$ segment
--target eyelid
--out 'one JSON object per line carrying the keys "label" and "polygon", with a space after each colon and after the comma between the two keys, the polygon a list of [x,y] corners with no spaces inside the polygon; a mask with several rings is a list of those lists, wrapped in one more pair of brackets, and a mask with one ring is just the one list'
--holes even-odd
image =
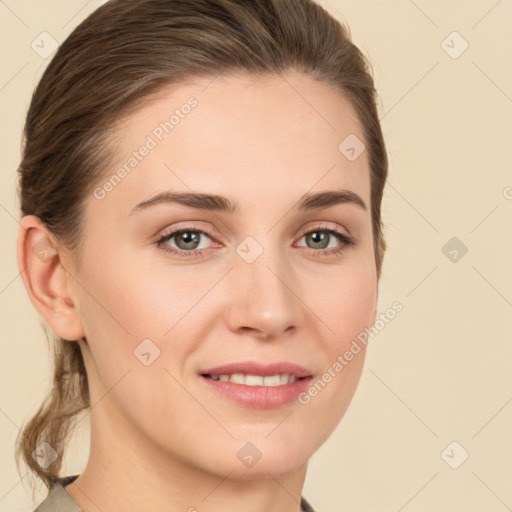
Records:
{"label": "eyelid", "polygon": [[350,233],[348,229],[334,222],[324,221],[311,221],[307,223],[306,227],[300,230],[303,234],[307,233],[316,229],[324,229],[328,230],[331,229],[345,235],[350,236]]}
{"label": "eyelid", "polygon": [[183,221],[163,229],[158,232],[155,236],[156,240],[168,236],[178,231],[195,231],[204,233],[214,240],[218,236],[213,234],[213,229],[209,227],[207,223],[200,221]]}

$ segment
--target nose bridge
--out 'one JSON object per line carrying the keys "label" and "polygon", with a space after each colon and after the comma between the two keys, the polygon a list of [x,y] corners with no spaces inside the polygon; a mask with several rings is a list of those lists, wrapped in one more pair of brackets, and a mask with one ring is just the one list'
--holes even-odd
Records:
{"label": "nose bridge", "polygon": [[297,299],[292,291],[295,284],[292,269],[287,260],[287,255],[281,246],[273,248],[270,244],[270,237],[266,237],[266,247],[251,237],[247,237],[236,249],[235,262],[231,277],[234,282],[233,286],[235,290],[230,299],[229,320],[231,328],[239,332],[252,332],[260,337],[267,338],[273,338],[278,337],[286,331],[296,327],[299,319]]}

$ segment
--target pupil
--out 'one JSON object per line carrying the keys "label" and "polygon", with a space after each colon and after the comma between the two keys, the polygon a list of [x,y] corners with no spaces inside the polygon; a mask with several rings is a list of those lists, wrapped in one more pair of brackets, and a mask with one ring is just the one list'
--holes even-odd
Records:
{"label": "pupil", "polygon": [[[189,232],[185,232],[180,234],[179,233],[178,240],[183,241],[186,247],[184,248],[193,248],[197,247],[199,239],[198,234]],[[192,247],[189,247],[191,243]]]}
{"label": "pupil", "polygon": [[327,247],[327,244],[329,236],[327,233],[321,232],[314,232],[310,234],[310,236],[314,244],[319,244],[321,249]]}

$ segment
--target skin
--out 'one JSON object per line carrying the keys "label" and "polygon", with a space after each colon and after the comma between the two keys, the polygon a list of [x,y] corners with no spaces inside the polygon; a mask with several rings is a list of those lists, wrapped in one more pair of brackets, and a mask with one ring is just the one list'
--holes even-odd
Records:
{"label": "skin", "polygon": [[[274,409],[261,410],[239,405],[207,388],[198,373],[201,369],[238,361],[289,361],[307,367],[317,378],[337,360],[361,331],[376,320],[377,284],[370,214],[370,173],[366,151],[352,163],[337,148],[350,133],[364,140],[362,128],[348,100],[337,90],[300,73],[290,72],[281,77],[222,76],[169,87],[118,126],[116,165],[121,166],[160,122],[193,95],[199,103],[102,201],[89,194],[86,203],[82,267],[76,267],[76,255],[59,245],[34,215],[21,219],[18,255],[23,278],[32,302],[55,333],[65,339],[79,340],[89,379],[91,399],[91,451],[87,467],[67,490],[84,511],[148,510],[216,512],[231,510],[258,512],[297,512],[309,458],[325,441],[344,415],[359,382],[365,355],[365,348],[306,406],[296,401]],[[166,190],[220,194],[239,204],[239,213],[204,211],[177,204],[161,204],[130,214],[136,204]],[[181,258],[164,251],[155,240],[177,227],[210,231],[211,238],[202,236],[203,257]],[[294,209],[303,194],[345,188],[359,195],[367,206],[366,211],[351,202],[303,212]],[[335,228],[352,236],[357,244],[347,247],[332,236],[327,249],[317,247],[304,233]],[[147,337],[160,349],[160,356],[147,367],[133,354],[136,347]],[[235,250],[250,235],[264,250],[250,265]],[[264,456],[249,469],[235,455],[246,442],[252,442]],[[31,249],[47,235],[58,252],[45,262],[35,257]],[[166,242],[178,251],[188,246],[175,238]],[[118,168],[114,165],[105,175],[107,180]],[[342,247],[338,255],[327,251]]]}

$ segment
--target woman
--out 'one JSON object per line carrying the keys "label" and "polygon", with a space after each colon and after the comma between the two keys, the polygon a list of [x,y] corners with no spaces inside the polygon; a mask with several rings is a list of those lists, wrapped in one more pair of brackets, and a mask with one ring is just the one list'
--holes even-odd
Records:
{"label": "woman", "polygon": [[[82,22],[59,48],[35,91],[27,117],[24,152],[20,168],[21,224],[17,256],[29,297],[54,334],[54,389],[18,439],[18,455],[49,488],[49,495],[36,510],[136,511],[313,511],[302,495],[308,460],[340,422],[357,387],[365,355],[364,343],[353,349],[359,334],[375,322],[378,284],[385,247],[379,213],[388,165],[376,104],[376,93],[367,61],[350,40],[348,30],[310,0],[110,0]],[[90,410],[91,436],[89,463],[80,475],[63,476],[60,471],[67,438],[77,413]]]}

